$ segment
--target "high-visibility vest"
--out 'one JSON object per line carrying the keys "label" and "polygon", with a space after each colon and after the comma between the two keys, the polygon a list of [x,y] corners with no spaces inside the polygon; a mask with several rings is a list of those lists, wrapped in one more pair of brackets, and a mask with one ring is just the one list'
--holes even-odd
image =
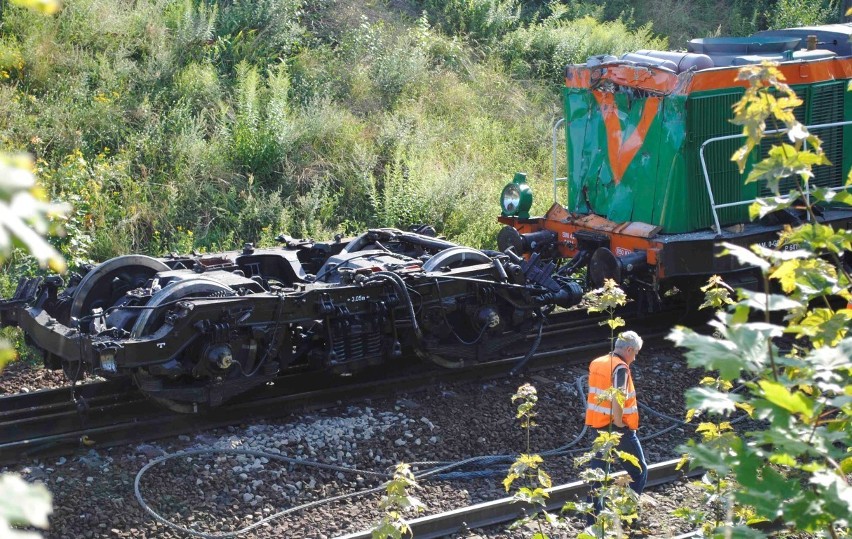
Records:
{"label": "high-visibility vest", "polygon": [[619,356],[607,354],[591,362],[589,376],[586,415],[585,424],[595,428],[606,428],[612,421],[612,409],[613,403],[608,399],[603,399],[603,394],[613,387],[613,373],[618,366],[627,366],[627,395],[622,408],[623,410],[622,418],[625,425],[632,430],[638,429],[639,423],[638,405],[632,375],[626,363]]}

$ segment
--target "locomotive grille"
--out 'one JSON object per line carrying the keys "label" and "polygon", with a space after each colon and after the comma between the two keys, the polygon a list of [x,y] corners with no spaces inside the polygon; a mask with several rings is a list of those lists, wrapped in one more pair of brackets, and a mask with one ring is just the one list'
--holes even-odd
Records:
{"label": "locomotive grille", "polygon": [[[691,183],[691,207],[696,209],[691,229],[708,227],[714,222],[700,164],[697,158],[698,149],[705,140],[713,137],[738,134],[742,129],[730,122],[732,106],[741,98],[742,91],[738,90],[721,94],[689,98],[688,106],[689,128],[696,158],[692,163],[690,177],[695,179]],[[717,204],[734,202],[744,199],[745,185],[735,163],[731,162],[730,157],[742,143],[738,138],[709,144],[705,150],[706,163],[713,190],[714,199]],[[723,223],[738,222],[747,219],[747,210],[744,206],[719,209],[719,218]]]}
{"label": "locomotive grille", "polygon": [[[813,125],[844,121],[844,94],[846,86],[845,80],[807,86],[796,86],[792,89],[806,102],[794,111],[796,118],[805,125]],[[823,141],[823,150],[832,165],[815,167],[812,185],[820,187],[838,187],[843,185],[843,126],[816,130],[812,132]],[[788,192],[795,184],[795,177],[781,182],[781,193]],[[761,146],[762,154],[765,156],[772,142],[764,140]],[[765,197],[772,193],[763,185],[760,194]]]}
{"label": "locomotive grille", "polygon": [[[772,194],[764,183],[757,188],[753,185],[744,185],[745,174],[740,174],[735,163],[730,160],[731,156],[742,143],[742,138],[710,143],[705,149],[705,158],[716,204],[741,201]],[[696,156],[702,141],[712,137],[739,134],[741,129],[729,121],[731,108],[741,97],[742,91],[737,89],[729,92],[689,97],[688,109],[690,141]],[[796,118],[805,125],[812,125],[844,121],[845,117],[844,105],[846,82],[842,80],[818,84],[793,86],[793,90],[805,103],[793,111]],[[843,168],[844,127],[816,129],[814,133],[823,141],[823,149],[832,165],[815,167],[813,185],[821,187],[840,187],[844,183]],[[696,229],[712,226],[713,220],[700,163],[697,158],[690,164],[691,176],[697,180],[691,184],[691,204],[696,210],[691,228]],[[718,209],[719,221],[724,225],[748,220],[747,206]],[[779,138],[769,137],[761,141],[760,158],[766,157],[771,146],[779,142]],[[781,193],[787,193],[795,184],[796,178],[790,178],[780,183]],[[769,124],[768,129],[775,128]]]}

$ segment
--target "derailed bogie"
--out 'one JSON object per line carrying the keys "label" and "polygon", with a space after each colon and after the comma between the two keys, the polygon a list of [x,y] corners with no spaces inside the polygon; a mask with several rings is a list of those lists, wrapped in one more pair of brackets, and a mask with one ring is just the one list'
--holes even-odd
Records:
{"label": "derailed bogie", "polygon": [[[409,350],[441,366],[457,367],[494,356],[508,343],[522,339],[550,305],[578,303],[582,291],[553,277],[554,265],[465,247],[431,236],[392,229],[373,229],[349,242],[317,243],[286,238],[284,248],[258,250],[248,244],[242,251],[154,259],[132,255],[106,261],[63,290],[61,279],[23,279],[13,299],[0,303],[0,320],[5,325],[20,325],[51,367],[65,366],[67,372],[86,372],[107,377],[132,376],[139,388],[151,397],[178,411],[194,411],[220,403],[272,380],[289,367],[311,368],[336,375],[352,375],[367,367],[393,361]],[[59,319],[59,312],[74,312]]]}

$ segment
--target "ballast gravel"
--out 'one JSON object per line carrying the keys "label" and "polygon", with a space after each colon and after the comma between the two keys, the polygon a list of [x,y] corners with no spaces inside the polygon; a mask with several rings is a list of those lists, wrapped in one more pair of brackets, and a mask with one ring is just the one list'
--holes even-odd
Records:
{"label": "ballast gravel", "polygon": [[[281,511],[306,506],[240,535],[246,538],[304,538],[327,539],[370,528],[382,517],[377,505],[381,493],[358,494],[378,487],[397,462],[413,463],[416,473],[475,456],[490,457],[479,465],[447,470],[454,474],[423,477],[414,493],[427,507],[422,516],[508,496],[501,484],[511,460],[520,453],[541,453],[567,445],[583,431],[583,397],[574,381],[586,374],[586,367],[567,366],[510,378],[439,386],[345,406],[149,442],[135,446],[93,450],[46,461],[23,462],[5,470],[45,484],[54,496],[54,511],[46,538],[175,538],[192,536],[155,520],[137,502],[133,487],[137,472],[149,462],[183,451],[212,450],[165,460],[149,469],[139,483],[145,502],[161,516],[189,530],[213,535],[240,530]],[[684,389],[695,385],[705,372],[687,368],[681,356],[670,347],[644,349],[633,369],[640,401],[670,416],[684,417]],[[643,518],[650,537],[672,537],[691,528],[670,514],[677,506],[699,504],[700,492],[686,481],[650,492],[657,506],[645,508]],[[679,457],[675,447],[694,434],[692,426],[679,426],[643,442],[647,460],[652,463]],[[511,397],[523,382],[538,388],[537,423],[529,439],[520,427]],[[544,465],[556,485],[578,480],[572,454],[546,457]],[[458,538],[515,539],[532,535],[529,529],[501,526],[454,535]],[[640,436],[651,435],[673,425],[669,420],[643,412]],[[40,375],[23,375],[21,369],[3,372],[0,387],[13,393],[17,376],[28,386]],[[578,518],[569,517],[569,528],[549,532],[551,537],[575,537],[581,528]],[[221,454],[214,450],[262,451],[269,455]],[[587,447],[593,438],[588,432],[575,448]]]}

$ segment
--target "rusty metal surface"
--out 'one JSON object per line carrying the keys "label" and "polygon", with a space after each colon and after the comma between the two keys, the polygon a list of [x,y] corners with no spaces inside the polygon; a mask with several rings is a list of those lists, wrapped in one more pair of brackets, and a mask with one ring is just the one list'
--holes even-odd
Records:
{"label": "rusty metal surface", "polygon": [[[516,502],[513,498],[508,497],[433,515],[427,516],[407,521],[416,539],[432,539],[479,528],[511,522],[525,516],[533,507]],[[647,486],[651,487],[669,483],[684,477],[700,475],[703,470],[679,471],[675,469],[680,459],[678,459],[650,465]],[[583,499],[588,489],[587,483],[580,481],[549,488],[548,510],[560,509],[567,501]],[[339,537],[336,539],[370,539],[371,529]],[[624,475],[624,471],[613,474],[615,476]]]}

